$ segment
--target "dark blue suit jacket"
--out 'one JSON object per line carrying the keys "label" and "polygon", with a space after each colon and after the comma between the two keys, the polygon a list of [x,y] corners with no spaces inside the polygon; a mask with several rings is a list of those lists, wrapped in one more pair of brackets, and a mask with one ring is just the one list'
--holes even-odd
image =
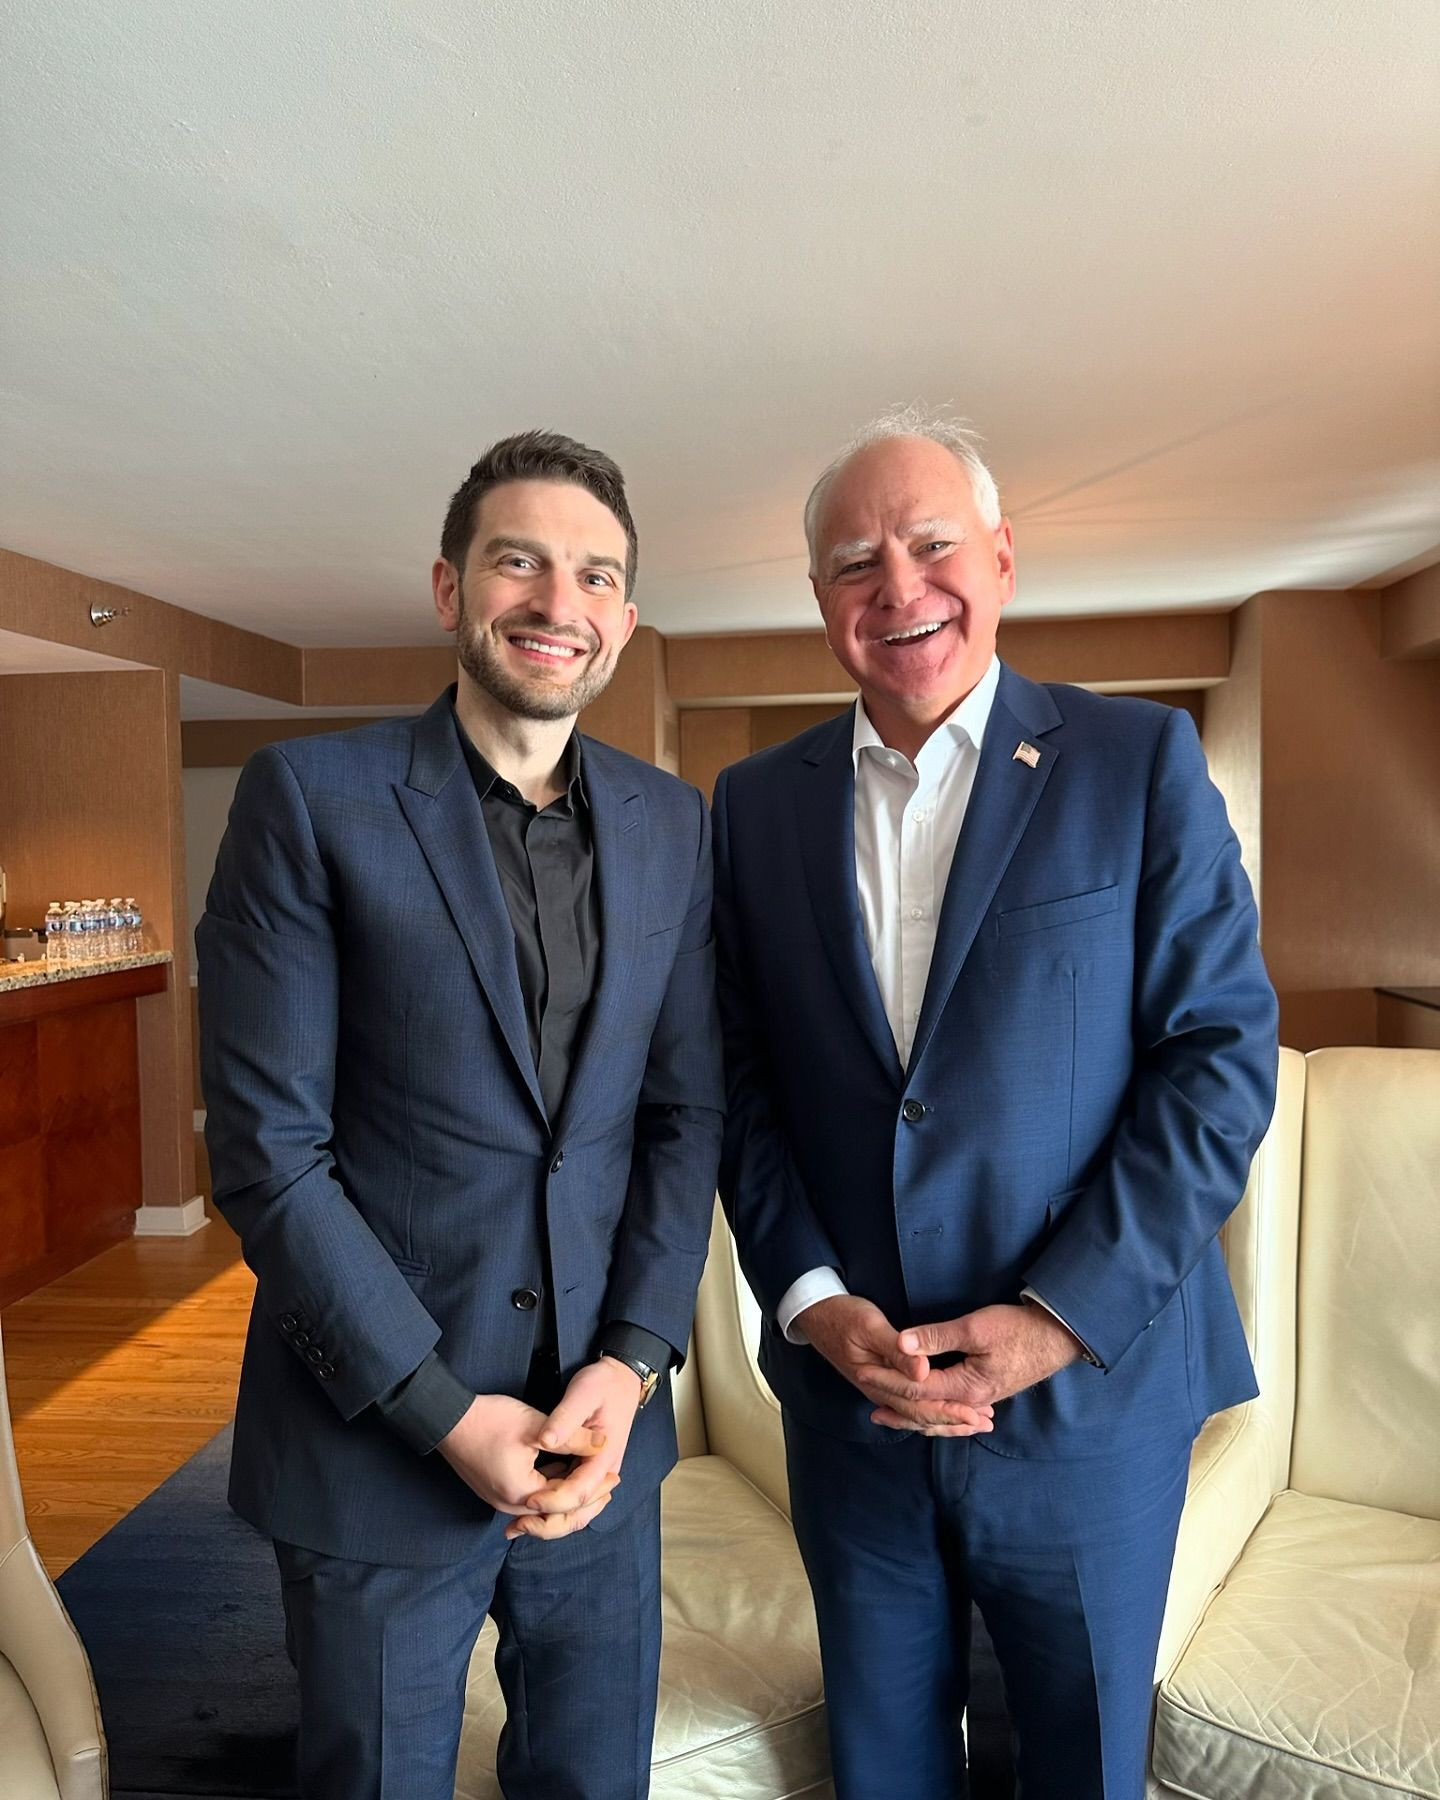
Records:
{"label": "dark blue suit jacket", "polygon": [[[438,1456],[420,1458],[385,1427],[371,1404],[436,1349],[476,1392],[522,1394],[539,1315],[512,1305],[512,1292],[541,1286],[540,1208],[548,1220],[560,1355],[566,1374],[589,1358],[600,1325],[624,1319],[684,1348],[708,1241],[723,1099],[713,988],[710,830],[701,796],[669,775],[593,740],[583,741],[583,772],[593,825],[601,925],[599,983],[559,1117],[547,1119],[530,1051],[510,920],[446,695],[425,715],[265,748],[243,770],[197,940],[207,1135],[217,1203],[238,1232],[258,1282],[237,1410],[231,1500],[244,1517],[273,1536],[330,1554],[380,1563],[439,1563],[463,1555],[495,1518]],[[617,1497],[594,1528],[610,1529],[661,1480],[677,1454],[668,1390],[638,1418]]]}
{"label": "dark blue suit jacket", "polygon": [[[1000,1406],[986,1450],[1023,1457],[1076,1457],[1196,1430],[1208,1414],[1254,1395],[1254,1374],[1216,1237],[1239,1198],[1274,1101],[1277,1007],[1257,946],[1257,916],[1236,843],[1188,714],[1151,703],[1035,684],[1003,669],[939,922],[938,937],[909,1068],[901,1068],[863,937],[854,870],[852,711],[725,771],[715,793],[716,921],[730,1107],[720,1183],[745,1268],[767,1317],[761,1360],[776,1394],[807,1424],[853,1439],[894,1440],[867,1418],[872,1407],[811,1349],[786,1343],[773,1323],[778,1300],[803,1271],[829,1264],[898,1326],[952,1317],[1036,1289],[1103,1361],[1104,1371],[1080,1363]],[[1022,739],[1041,752],[1037,768],[1013,757]]]}

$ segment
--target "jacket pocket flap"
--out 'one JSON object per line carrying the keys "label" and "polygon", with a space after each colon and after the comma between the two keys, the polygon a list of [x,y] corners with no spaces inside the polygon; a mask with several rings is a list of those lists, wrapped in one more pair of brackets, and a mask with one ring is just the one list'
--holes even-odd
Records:
{"label": "jacket pocket flap", "polygon": [[1118,883],[999,913],[996,917],[996,929],[1000,936],[1016,934],[1074,922],[1116,910],[1120,904]]}

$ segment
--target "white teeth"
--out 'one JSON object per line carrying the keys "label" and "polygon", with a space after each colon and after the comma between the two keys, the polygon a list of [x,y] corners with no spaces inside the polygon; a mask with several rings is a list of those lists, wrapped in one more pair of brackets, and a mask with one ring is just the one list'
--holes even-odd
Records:
{"label": "white teeth", "polygon": [[580,654],[578,648],[548,643],[528,638],[516,637],[511,640],[516,646],[560,659],[568,659]]}
{"label": "white teeth", "polygon": [[930,635],[942,628],[944,621],[938,621],[912,628],[907,631],[888,636],[883,641],[889,644],[896,643]]}

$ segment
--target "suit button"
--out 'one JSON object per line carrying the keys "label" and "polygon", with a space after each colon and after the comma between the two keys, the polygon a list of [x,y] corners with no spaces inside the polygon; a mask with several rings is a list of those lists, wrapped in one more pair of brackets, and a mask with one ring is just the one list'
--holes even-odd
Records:
{"label": "suit button", "polygon": [[317,1377],[323,1380],[333,1379],[335,1372],[334,1365],[326,1360],[314,1367]]}
{"label": "suit button", "polygon": [[310,1363],[317,1366],[325,1363],[325,1352],[318,1346],[311,1344],[305,1351],[305,1356]]}
{"label": "suit button", "polygon": [[280,1328],[287,1333],[292,1333],[298,1328],[299,1322],[296,1315],[292,1313],[286,1313],[280,1317],[279,1322]]}
{"label": "suit button", "polygon": [[535,1290],[527,1288],[518,1288],[512,1292],[511,1298],[512,1304],[516,1309],[523,1311],[534,1310],[539,1303],[539,1295]]}
{"label": "suit button", "polygon": [[902,1109],[902,1116],[906,1122],[914,1124],[926,1115],[927,1107],[916,1099],[907,1099],[904,1103]]}
{"label": "suit button", "polygon": [[565,1159],[563,1151],[556,1154],[550,1166],[550,1171],[553,1175],[559,1172],[563,1164]]}
{"label": "suit button", "polygon": [[292,1333],[292,1340],[296,1346],[303,1349],[310,1345],[311,1341],[309,1334],[302,1331],[296,1331]]}

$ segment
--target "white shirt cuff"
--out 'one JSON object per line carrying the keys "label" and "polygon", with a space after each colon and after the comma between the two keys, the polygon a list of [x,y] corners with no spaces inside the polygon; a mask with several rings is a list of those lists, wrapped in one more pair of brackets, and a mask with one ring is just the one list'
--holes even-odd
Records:
{"label": "white shirt cuff", "polygon": [[1060,1313],[1032,1288],[1027,1285],[1021,1292],[1021,1298],[1031,1301],[1039,1306],[1062,1324],[1080,1346],[1084,1360],[1097,1368],[1104,1367],[1081,1337],[1073,1329]]}
{"label": "white shirt cuff", "polygon": [[818,1267],[807,1272],[796,1280],[783,1295],[777,1308],[777,1321],[786,1340],[794,1344],[804,1345],[809,1341],[802,1331],[794,1328],[794,1321],[801,1312],[825,1298],[846,1295],[849,1291],[836,1270],[830,1267]]}

